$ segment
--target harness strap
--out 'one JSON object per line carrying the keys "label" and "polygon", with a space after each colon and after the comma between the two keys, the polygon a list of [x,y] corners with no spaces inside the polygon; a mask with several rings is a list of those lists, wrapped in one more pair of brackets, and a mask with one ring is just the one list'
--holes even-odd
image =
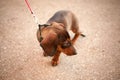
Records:
{"label": "harness strap", "polygon": [[37,25],[39,26],[40,36],[40,43],[43,39],[41,32],[41,25]]}
{"label": "harness strap", "polygon": [[43,25],[39,24],[38,27],[39,25],[40,37],[40,43],[43,39],[41,32],[41,27],[44,26],[42,27],[47,27],[51,25],[47,24],[41,24]]}

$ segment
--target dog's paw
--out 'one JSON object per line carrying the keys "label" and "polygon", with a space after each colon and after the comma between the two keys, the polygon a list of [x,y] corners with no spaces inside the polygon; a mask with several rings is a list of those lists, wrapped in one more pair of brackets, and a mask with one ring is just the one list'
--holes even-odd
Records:
{"label": "dog's paw", "polygon": [[51,60],[53,61],[51,62],[52,66],[57,66],[58,64],[58,62],[56,61]]}

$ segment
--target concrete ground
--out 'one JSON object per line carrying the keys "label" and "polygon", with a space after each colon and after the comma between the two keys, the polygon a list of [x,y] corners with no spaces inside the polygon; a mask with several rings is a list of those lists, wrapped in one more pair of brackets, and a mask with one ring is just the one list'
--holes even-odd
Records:
{"label": "concrete ground", "polygon": [[51,57],[43,57],[42,51],[41,47],[40,47],[36,37],[36,32],[38,28],[33,19],[24,1],[25,0],[0,0],[0,80],[120,80],[120,0],[29,0],[30,3],[33,10],[39,19],[40,23],[45,23],[56,11],[61,10],[70,10],[75,13],[79,20],[80,28],[80,29],[86,36],[86,38],[79,37],[75,45],[76,48],[78,53],[76,56],[72,56],[70,57],[63,54],[60,57],[60,61],[58,66],[54,67],[52,67],[50,63],[51,59]]}

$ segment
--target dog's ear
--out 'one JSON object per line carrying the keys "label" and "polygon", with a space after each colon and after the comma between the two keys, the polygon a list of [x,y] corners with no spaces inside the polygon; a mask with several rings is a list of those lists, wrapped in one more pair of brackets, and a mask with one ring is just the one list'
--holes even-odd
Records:
{"label": "dog's ear", "polygon": [[67,40],[68,39],[70,39],[70,35],[69,34],[66,30],[62,30],[58,35],[59,42],[63,42]]}
{"label": "dog's ear", "polygon": [[56,53],[57,49],[57,45],[56,44],[57,38],[55,34],[49,34],[47,37],[43,38],[43,39],[40,45],[41,45],[41,46],[45,52],[48,56],[52,56]]}
{"label": "dog's ear", "polygon": [[62,49],[70,47],[72,44],[71,42],[69,33],[65,30],[61,31],[58,35],[59,44],[60,44]]}

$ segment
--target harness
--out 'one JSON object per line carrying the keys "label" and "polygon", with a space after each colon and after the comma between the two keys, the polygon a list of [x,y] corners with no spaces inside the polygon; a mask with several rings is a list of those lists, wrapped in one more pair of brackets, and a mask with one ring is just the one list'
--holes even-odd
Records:
{"label": "harness", "polygon": [[41,27],[44,26],[42,27],[47,27],[51,25],[47,24],[41,24],[43,25],[39,24],[38,27],[39,27],[40,35],[40,44],[43,39],[41,32],[42,32]]}

